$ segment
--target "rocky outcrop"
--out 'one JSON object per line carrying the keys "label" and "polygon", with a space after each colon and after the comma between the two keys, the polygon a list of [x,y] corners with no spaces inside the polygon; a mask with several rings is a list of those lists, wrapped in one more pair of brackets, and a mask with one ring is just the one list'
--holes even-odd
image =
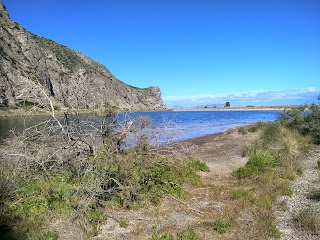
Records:
{"label": "rocky outcrop", "polygon": [[159,87],[151,87],[143,89],[130,86],[117,79],[106,67],[76,51],[45,38],[32,34],[18,24],[12,21],[9,17],[5,7],[0,0],[0,106],[16,106],[26,101],[32,104],[45,104],[46,101],[44,92],[51,98],[55,105],[69,107],[77,107],[81,108],[94,107],[99,107],[106,103],[125,109],[136,110],[161,110],[166,108],[162,100]]}

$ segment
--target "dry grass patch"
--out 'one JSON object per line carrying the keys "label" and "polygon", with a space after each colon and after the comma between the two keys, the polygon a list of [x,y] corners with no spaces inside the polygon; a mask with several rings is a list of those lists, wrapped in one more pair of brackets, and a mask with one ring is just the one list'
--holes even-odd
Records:
{"label": "dry grass patch", "polygon": [[307,198],[308,198],[315,201],[320,201],[320,188],[316,188],[314,189],[307,194]]}
{"label": "dry grass patch", "polygon": [[294,222],[298,228],[311,234],[318,235],[316,234],[320,234],[320,215],[314,210],[310,208],[306,208],[298,212],[293,218]]}

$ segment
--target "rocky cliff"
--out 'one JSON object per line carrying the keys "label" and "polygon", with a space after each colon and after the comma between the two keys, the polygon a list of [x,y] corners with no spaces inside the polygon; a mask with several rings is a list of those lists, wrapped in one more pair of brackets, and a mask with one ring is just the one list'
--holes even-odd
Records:
{"label": "rocky cliff", "polygon": [[51,98],[55,105],[69,107],[76,107],[85,108],[94,106],[98,107],[106,103],[125,109],[138,110],[159,110],[167,108],[162,101],[160,89],[157,87],[151,87],[143,89],[132,87],[118,80],[106,67],[76,51],[45,38],[32,34],[18,24],[12,21],[9,16],[5,7],[0,0],[0,107],[9,106],[16,106],[20,105],[24,102],[39,104],[46,101],[44,93]]}

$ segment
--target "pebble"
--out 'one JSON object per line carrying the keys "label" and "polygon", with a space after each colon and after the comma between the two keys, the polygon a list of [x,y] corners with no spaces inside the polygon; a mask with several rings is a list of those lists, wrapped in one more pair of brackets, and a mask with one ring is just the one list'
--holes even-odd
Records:
{"label": "pebble", "polygon": [[320,201],[310,199],[306,196],[313,190],[316,189],[320,189],[320,170],[316,162],[320,160],[320,147],[318,146],[310,150],[306,155],[305,160],[301,163],[302,175],[297,178],[292,184],[292,190],[293,194],[290,196],[282,196],[278,198],[277,203],[276,212],[277,223],[278,227],[282,234],[281,240],[294,240],[298,239],[309,240],[320,240],[320,234],[316,235],[312,233],[299,228],[293,221],[293,217],[298,213],[304,209],[309,208],[313,210],[316,214],[320,214]]}

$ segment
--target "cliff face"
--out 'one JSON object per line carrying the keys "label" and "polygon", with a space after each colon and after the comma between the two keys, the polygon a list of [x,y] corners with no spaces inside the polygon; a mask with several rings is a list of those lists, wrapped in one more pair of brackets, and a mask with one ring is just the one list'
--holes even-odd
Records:
{"label": "cliff face", "polygon": [[125,109],[138,110],[160,110],[166,108],[162,100],[159,87],[151,87],[143,89],[130,86],[120,81],[114,76],[110,72],[106,67],[76,51],[72,50],[67,47],[54,42],[48,39],[37,36],[29,32],[9,18],[7,11],[1,0],[0,1],[0,106],[15,106],[20,104],[25,101],[41,104],[42,98],[45,102],[43,91],[38,87],[40,85],[56,105],[70,107],[70,106],[83,108],[95,106],[99,106],[106,103]]}

